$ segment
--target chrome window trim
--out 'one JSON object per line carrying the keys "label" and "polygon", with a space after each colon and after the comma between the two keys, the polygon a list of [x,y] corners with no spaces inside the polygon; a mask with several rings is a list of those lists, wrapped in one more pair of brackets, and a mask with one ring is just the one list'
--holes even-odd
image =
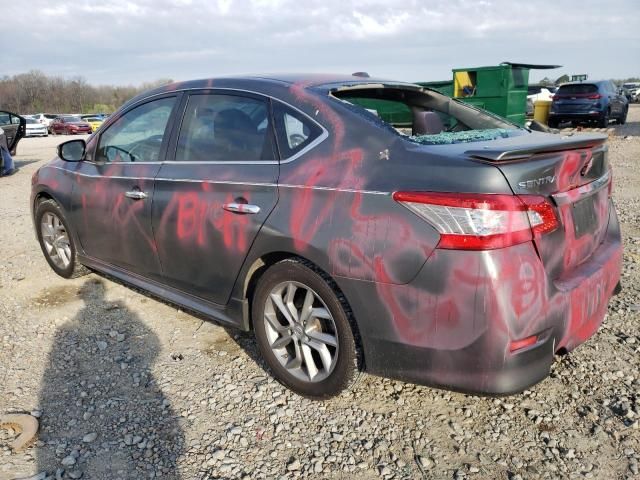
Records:
{"label": "chrome window trim", "polygon": [[178,160],[159,162],[146,162],[150,163],[185,164],[233,164],[244,165],[263,164],[267,165],[291,163],[320,144],[329,137],[329,133],[326,128],[310,116],[296,107],[282,100],[271,95],[260,92],[250,90],[224,87],[213,87],[208,87],[188,88],[158,93],[140,100],[130,106],[133,108],[139,104],[157,96],[165,95],[176,92],[187,92],[191,94],[200,91],[205,92],[214,90],[221,92],[226,91],[233,92],[246,93],[267,98],[280,103],[292,109],[302,115],[315,124],[322,130],[321,134],[303,149],[291,156],[277,161],[268,160],[262,161],[212,161],[183,162]]}

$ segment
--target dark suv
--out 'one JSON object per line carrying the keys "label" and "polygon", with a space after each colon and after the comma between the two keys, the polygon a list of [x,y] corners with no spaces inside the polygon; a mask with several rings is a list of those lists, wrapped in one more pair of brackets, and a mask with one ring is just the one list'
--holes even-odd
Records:
{"label": "dark suv", "polygon": [[[297,392],[317,399],[334,395],[352,383],[363,366],[372,373],[464,391],[499,393],[517,392],[547,377],[555,352],[571,350],[592,336],[604,318],[610,296],[618,290],[622,257],[621,235],[611,197],[611,173],[604,134],[562,136],[526,130],[496,116],[417,85],[352,76],[314,75],[300,76],[222,78],[172,84],[144,94],[124,105],[91,137],[60,144],[57,157],[33,175],[31,206],[38,239],[48,263],[60,276],[73,277],[92,268],[230,326],[254,331],[259,349],[275,377]],[[411,112],[411,127],[385,122],[370,107],[374,100]]]}
{"label": "dark suv", "polygon": [[576,82],[563,84],[554,95],[548,123],[550,127],[556,128],[560,123],[568,121],[575,123],[595,123],[599,127],[607,127],[612,119],[621,125],[626,122],[628,110],[628,101],[625,95],[619,92],[611,81],[598,81],[596,82]]}

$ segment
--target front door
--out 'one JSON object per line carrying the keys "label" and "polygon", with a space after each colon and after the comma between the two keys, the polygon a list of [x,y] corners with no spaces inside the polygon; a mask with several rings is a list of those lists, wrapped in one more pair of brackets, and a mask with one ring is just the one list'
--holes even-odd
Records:
{"label": "front door", "polygon": [[16,150],[17,144],[21,138],[26,134],[26,120],[20,116],[14,113],[5,111],[0,111],[0,129],[3,130],[6,141],[6,148],[14,155]]}
{"label": "front door", "polygon": [[167,157],[171,160],[164,163],[156,179],[153,206],[153,226],[165,282],[183,291],[219,304],[226,304],[237,276],[248,251],[265,220],[276,204],[278,196],[277,185],[279,165],[274,152],[274,142],[267,99],[252,95],[228,94],[223,91],[210,91],[191,94],[187,100],[181,127],[172,142]]}
{"label": "front door", "polygon": [[134,107],[113,120],[98,137],[93,137],[87,148],[87,160],[78,163],[75,171],[77,178],[74,186],[72,211],[80,242],[85,253],[91,257],[140,275],[150,278],[161,274],[151,224],[151,219],[154,179],[158,172],[164,155],[171,125],[172,114],[178,98],[174,95],[157,99]]}

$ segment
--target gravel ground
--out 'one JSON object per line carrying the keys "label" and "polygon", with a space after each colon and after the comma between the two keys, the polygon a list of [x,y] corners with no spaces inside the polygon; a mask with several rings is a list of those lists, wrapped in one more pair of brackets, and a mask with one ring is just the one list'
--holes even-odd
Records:
{"label": "gravel ground", "polygon": [[31,174],[53,154],[60,137],[23,139],[17,151],[18,174],[0,180],[0,242],[3,258],[0,269],[0,413],[30,412],[41,420],[39,439],[24,452],[12,452],[7,445],[16,432],[0,429],[0,480],[26,477],[45,472],[53,478],[125,479],[304,478],[352,479],[403,478],[503,479],[578,478],[618,479],[640,477],[640,328],[638,324],[640,264],[640,105],[632,105],[627,126],[615,127],[610,157],[615,169],[615,193],[625,241],[623,293],[612,301],[605,324],[591,340],[567,356],[557,358],[549,378],[522,394],[503,398],[473,397],[366,375],[354,390],[328,402],[317,403],[298,397],[275,382],[260,366],[253,337],[215,325],[94,274],[68,282],[54,275],[45,262],[33,234],[28,204]]}

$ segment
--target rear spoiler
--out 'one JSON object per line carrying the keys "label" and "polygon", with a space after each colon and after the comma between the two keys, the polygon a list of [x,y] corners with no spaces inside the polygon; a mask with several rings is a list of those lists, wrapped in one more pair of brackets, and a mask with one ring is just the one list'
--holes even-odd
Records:
{"label": "rear spoiler", "polygon": [[525,159],[537,154],[578,149],[587,149],[602,145],[607,140],[606,136],[598,134],[588,134],[583,135],[577,135],[555,136],[555,138],[550,135],[541,141],[524,145],[520,144],[511,148],[489,147],[478,150],[467,150],[464,155],[474,158],[496,162],[502,162],[520,160]]}

